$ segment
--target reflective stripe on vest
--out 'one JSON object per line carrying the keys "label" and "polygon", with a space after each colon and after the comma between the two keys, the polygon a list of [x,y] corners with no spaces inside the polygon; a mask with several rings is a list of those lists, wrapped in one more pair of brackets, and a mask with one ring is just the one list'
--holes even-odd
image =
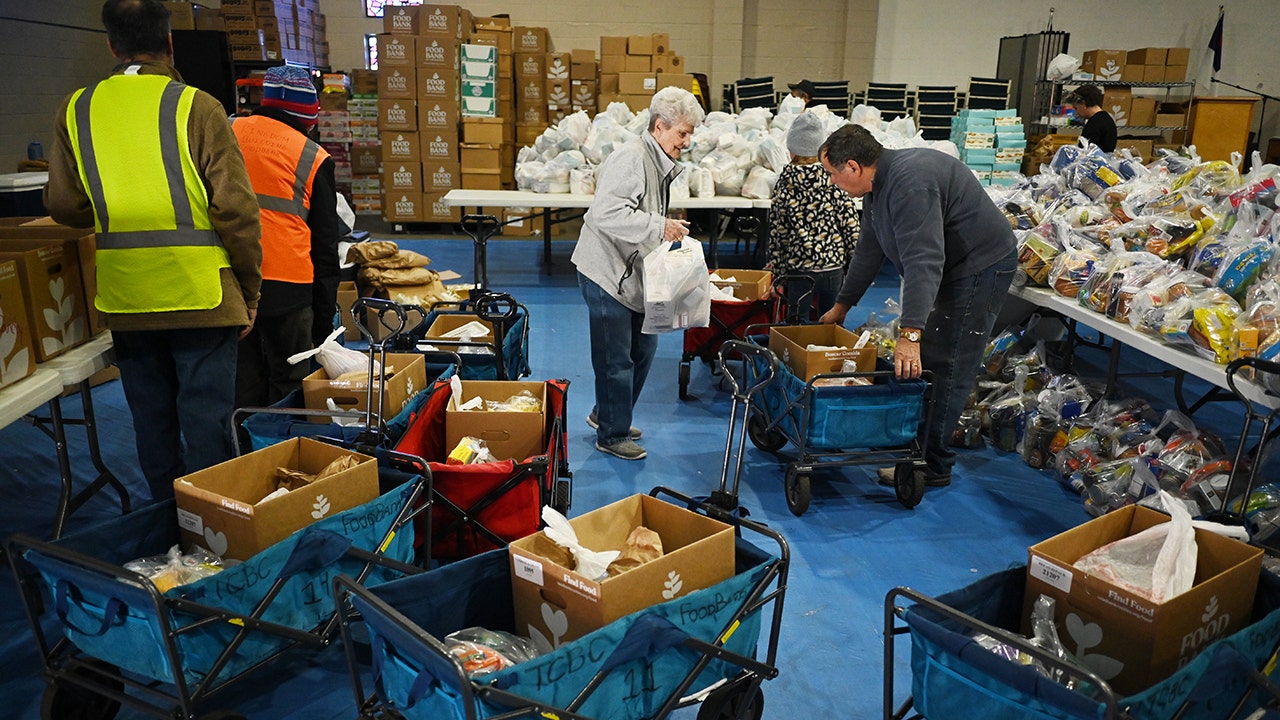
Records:
{"label": "reflective stripe on vest", "polygon": [[195,89],[169,80],[165,75],[135,75],[130,69],[74,94],[67,111],[68,128],[83,183],[93,204],[97,234],[97,309],[110,313],[143,313],[216,308],[222,301],[221,268],[230,266],[227,253],[210,221],[207,193],[189,147],[187,128]]}
{"label": "reflective stripe on vest", "polygon": [[268,117],[258,115],[232,119],[232,127],[244,156],[247,170],[261,209],[263,259],[262,272],[264,280],[310,284],[314,279],[314,269],[311,259],[311,231],[307,224],[312,186],[316,172],[329,155],[324,149],[287,124]]}

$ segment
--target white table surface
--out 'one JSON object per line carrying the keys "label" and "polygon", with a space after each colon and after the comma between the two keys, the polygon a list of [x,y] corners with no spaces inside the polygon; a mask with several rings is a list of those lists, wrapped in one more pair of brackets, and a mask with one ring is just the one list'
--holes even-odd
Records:
{"label": "white table surface", "polygon": [[64,387],[58,371],[37,365],[36,371],[31,375],[13,384],[0,389],[0,428],[5,427],[39,408],[61,394]]}
{"label": "white table surface", "polygon": [[[1046,288],[1024,287],[1010,289],[1010,294],[1075,320],[1125,345],[1219,387],[1229,389],[1224,366],[1140,332],[1125,323],[1121,323],[1080,305],[1075,299],[1063,297]],[[1280,407],[1280,397],[1237,375],[1236,386],[1247,399],[1270,408]]]}
{"label": "white table surface", "polygon": [[64,352],[39,366],[50,369],[58,373],[64,387],[75,387],[96,373],[114,364],[114,351],[110,332],[104,332],[81,345]]}
{"label": "white table surface", "polygon": [[[526,191],[453,189],[447,192],[443,199],[446,205],[453,207],[522,207],[543,209],[548,208],[588,208],[594,199],[594,195],[537,193]],[[750,209],[756,207],[756,202],[764,202],[736,196],[717,196],[709,198],[693,198],[672,201],[671,206],[676,209]]]}

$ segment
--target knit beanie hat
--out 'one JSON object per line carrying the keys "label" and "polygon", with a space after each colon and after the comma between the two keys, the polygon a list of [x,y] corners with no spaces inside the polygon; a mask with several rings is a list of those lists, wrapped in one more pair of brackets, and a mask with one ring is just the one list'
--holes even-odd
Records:
{"label": "knit beanie hat", "polygon": [[787,150],[795,156],[804,157],[816,157],[822,144],[827,139],[827,134],[823,127],[822,123],[815,113],[809,112],[803,112],[794,119],[787,133],[786,140]]}
{"label": "knit beanie hat", "polygon": [[306,127],[311,127],[317,123],[319,106],[318,95],[313,81],[309,72],[301,67],[286,65],[268,69],[264,78],[262,106],[278,108],[297,119]]}

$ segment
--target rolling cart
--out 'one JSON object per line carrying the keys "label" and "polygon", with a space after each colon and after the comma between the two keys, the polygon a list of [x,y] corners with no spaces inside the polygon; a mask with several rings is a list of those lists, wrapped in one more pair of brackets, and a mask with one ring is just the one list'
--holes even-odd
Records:
{"label": "rolling cart", "polygon": [[[488,675],[469,677],[439,639],[454,631],[475,626],[510,632],[514,630],[510,562],[507,552],[499,549],[443,566],[415,577],[369,589],[342,577],[334,580],[335,603],[352,605],[367,631],[373,651],[373,679],[369,693],[351,642],[351,618],[344,618],[342,629],[360,718],[458,719],[533,717],[608,720],[666,719],[674,710],[700,703],[699,720],[760,719],[763,714],[762,681],[776,677],[776,652],[789,559],[785,539],[770,528],[733,514],[726,517],[742,532],[756,534],[777,543],[780,555],[771,556],[740,536],[736,546],[736,575],[716,585],[629,615],[539,657]],[[718,509],[660,486],[652,491],[694,511],[719,513]],[[766,606],[773,605],[764,661],[756,660]],[[691,614],[692,606],[706,610]]]}
{"label": "rolling cart", "polygon": [[[1228,483],[1224,493],[1229,505],[1209,519],[1244,526],[1253,534],[1255,530],[1249,520],[1247,499],[1252,496],[1258,484],[1258,476],[1267,445],[1278,429],[1273,426],[1280,413],[1280,408],[1269,408],[1250,399],[1238,387],[1239,380],[1252,377],[1253,381],[1267,388],[1272,394],[1280,390],[1280,363],[1256,358],[1242,358],[1229,363],[1225,371],[1229,389],[1244,406],[1244,418]],[[1258,544],[1265,546],[1273,553],[1280,552],[1280,533],[1275,533]],[[1253,437],[1254,423],[1258,423],[1256,446],[1247,447]],[[1231,508],[1230,501],[1239,498],[1238,506]]]}
{"label": "rolling cart", "polygon": [[161,555],[180,541],[176,501],[159,502],[49,543],[19,535],[8,541],[9,559],[41,658],[41,674],[48,684],[42,702],[42,720],[110,720],[123,705],[158,717],[185,720],[241,717],[221,710],[202,714],[217,694],[295,646],[319,648],[330,644],[338,632],[338,619],[329,585],[334,576],[349,575],[357,583],[375,585],[422,570],[409,563],[413,555],[412,520],[421,512],[419,498],[430,493],[430,472],[419,458],[378,450],[380,485],[400,483],[370,502],[313,523],[240,563],[193,583],[160,592],[149,579],[122,566],[133,559]]}
{"label": "rolling cart", "polygon": [[[407,313],[422,313],[422,319],[399,335],[393,345],[397,350],[407,352],[415,351],[425,345],[457,353],[462,361],[458,373],[463,379],[474,380],[494,379],[499,380],[516,379],[530,375],[528,351],[529,315],[527,308],[508,294],[479,290],[471,297],[458,303],[436,303],[425,313],[415,306],[405,308]],[[437,319],[446,316],[467,316],[486,322],[492,327],[494,340],[488,341],[425,339],[425,334]]]}
{"label": "rolling cart", "polygon": [[[924,496],[925,454],[931,403],[932,384],[927,370],[919,380],[899,381],[891,368],[867,372],[819,374],[804,382],[774,357],[770,362],[755,354],[743,367],[748,380],[773,372],[775,377],[763,387],[762,402],[753,403],[746,430],[755,447],[776,454],[789,442],[797,446],[798,458],[786,464],[784,479],[785,498],[790,511],[799,517],[808,509],[811,499],[810,475],[818,466],[894,465],[895,495],[903,507],[914,508]],[[823,381],[841,382],[859,378],[870,380],[870,385],[828,386]],[[747,334],[754,341],[762,340],[753,327]]]}
{"label": "rolling cart", "polygon": [[[773,297],[747,301],[711,301],[710,325],[700,328],[688,328],[683,331],[683,350],[679,366],[679,396],[681,400],[697,399],[688,393],[692,361],[699,358],[712,368],[713,375],[720,375],[720,366],[716,364],[721,346],[728,340],[745,340],[747,327],[783,322],[790,324],[798,322],[798,309],[812,300],[814,280],[806,276],[779,276],[774,277],[772,285]],[[795,292],[797,296],[794,302],[787,302],[787,292]]]}
{"label": "rolling cart", "polygon": [[[908,588],[894,588],[885,597],[883,719],[924,718],[931,720],[969,720],[976,717],[1048,720],[1242,720],[1261,707],[1270,720],[1280,715],[1280,690],[1269,677],[1280,648],[1280,578],[1264,570],[1260,577],[1251,625],[1234,634],[1215,641],[1170,677],[1136,695],[1121,697],[1092,672],[1062,660],[1016,634],[1023,608],[1026,569],[1024,565],[991,575],[964,588],[933,599]],[[894,694],[895,638],[910,634],[912,679],[911,695],[898,706]],[[972,637],[979,632],[1037,661],[1055,675],[1091,691],[1070,688],[1026,665],[1014,662],[983,647]]]}

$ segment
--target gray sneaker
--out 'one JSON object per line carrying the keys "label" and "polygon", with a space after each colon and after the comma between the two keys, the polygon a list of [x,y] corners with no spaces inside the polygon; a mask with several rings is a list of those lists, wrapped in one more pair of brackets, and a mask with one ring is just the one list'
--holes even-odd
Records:
{"label": "gray sneaker", "polygon": [[645,458],[647,454],[643,447],[631,440],[624,440],[613,444],[605,445],[597,441],[595,445],[596,449],[622,459],[627,460],[640,460]]}
{"label": "gray sneaker", "polygon": [[[593,411],[587,418],[586,423],[593,429],[598,429],[599,426],[596,414]],[[633,426],[629,430],[629,439],[634,441],[642,438],[642,431]]]}

